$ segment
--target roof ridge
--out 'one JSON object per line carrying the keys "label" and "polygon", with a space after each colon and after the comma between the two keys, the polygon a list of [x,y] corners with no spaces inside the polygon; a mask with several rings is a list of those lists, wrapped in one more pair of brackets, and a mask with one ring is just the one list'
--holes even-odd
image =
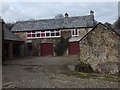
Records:
{"label": "roof ridge", "polygon": [[[23,22],[34,22],[41,21],[52,20],[56,20],[65,19],[66,17],[62,17],[64,18],[57,18],[59,19],[52,18],[48,19],[44,19],[32,20],[19,21],[15,22],[17,23],[20,22],[18,23]],[[86,15],[82,16],[75,16],[67,17],[68,18],[74,18],[83,17],[94,16],[92,15]]]}
{"label": "roof ridge", "polygon": [[82,27],[80,28],[87,27],[93,27],[94,25],[94,16],[92,15],[87,15],[83,16],[79,16],[69,17],[58,19],[53,18],[51,19],[45,19],[35,20],[29,21],[31,20],[27,21],[19,21],[15,23],[11,30],[14,31],[24,31],[28,30],[26,31],[33,30],[41,30],[56,29],[65,28],[69,28]]}
{"label": "roof ridge", "polygon": [[102,25],[108,29],[109,29],[114,32],[119,36],[120,36],[120,34],[115,31],[111,28],[110,28],[104,24],[100,22],[94,26],[91,30],[92,31],[90,31],[86,34],[84,34],[86,35],[82,37],[79,41],[81,41],[89,35],[97,26],[101,24]]}

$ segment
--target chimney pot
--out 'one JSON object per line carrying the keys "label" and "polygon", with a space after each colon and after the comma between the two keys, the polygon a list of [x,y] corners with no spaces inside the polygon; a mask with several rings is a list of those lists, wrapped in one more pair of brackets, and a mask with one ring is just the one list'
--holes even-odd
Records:
{"label": "chimney pot", "polygon": [[94,15],[94,11],[91,10],[90,13],[90,15]]}
{"label": "chimney pot", "polygon": [[65,13],[65,17],[68,17],[69,16],[68,13]]}

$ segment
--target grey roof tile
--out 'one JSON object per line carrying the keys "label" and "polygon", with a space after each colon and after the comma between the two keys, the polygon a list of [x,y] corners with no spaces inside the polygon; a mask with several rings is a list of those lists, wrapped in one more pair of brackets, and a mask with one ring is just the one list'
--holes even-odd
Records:
{"label": "grey roof tile", "polygon": [[70,28],[85,27],[90,27],[94,26],[94,16],[92,15],[88,15],[84,16],[72,17],[67,17],[59,19],[46,19],[40,20],[26,21],[21,21],[15,22],[17,23],[13,26],[12,31],[27,31],[40,30],[55,29],[66,28]]}
{"label": "grey roof tile", "polygon": [[3,27],[4,35],[4,40],[8,40],[17,41],[23,41],[23,40],[14,34],[5,26]]}

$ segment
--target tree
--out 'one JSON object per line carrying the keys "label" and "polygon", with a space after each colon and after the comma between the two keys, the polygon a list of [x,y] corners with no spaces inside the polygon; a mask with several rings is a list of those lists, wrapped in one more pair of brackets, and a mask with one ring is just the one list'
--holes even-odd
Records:
{"label": "tree", "polygon": [[53,18],[57,19],[64,18],[63,14],[58,14]]}
{"label": "tree", "polygon": [[118,32],[120,35],[120,16],[117,21],[113,24],[113,26],[116,32]]}
{"label": "tree", "polygon": [[120,29],[120,16],[117,21],[113,24],[115,29]]}
{"label": "tree", "polygon": [[68,44],[68,38],[66,39],[63,37],[61,37],[59,42],[57,44],[55,48],[55,52],[57,56],[59,56],[63,55],[66,50],[67,50]]}
{"label": "tree", "polygon": [[11,29],[14,25],[14,23],[7,23],[6,25],[9,30],[11,30]]}

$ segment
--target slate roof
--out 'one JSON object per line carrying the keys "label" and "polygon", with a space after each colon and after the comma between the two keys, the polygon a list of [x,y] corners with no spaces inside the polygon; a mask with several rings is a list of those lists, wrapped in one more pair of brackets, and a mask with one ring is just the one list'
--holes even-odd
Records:
{"label": "slate roof", "polygon": [[24,41],[16,35],[12,33],[13,32],[9,30],[5,23],[3,19],[0,18],[0,29],[3,33],[4,38],[3,36],[4,40],[19,41]]}
{"label": "slate roof", "polygon": [[5,26],[3,27],[4,35],[4,40],[19,41],[23,41],[23,40],[14,34]]}
{"label": "slate roof", "polygon": [[84,16],[72,17],[66,17],[59,19],[46,19],[40,20],[26,21],[20,21],[16,22],[12,29],[12,31],[28,31],[41,30],[56,29],[71,28],[86,27],[93,27],[94,25],[94,16],[92,15],[88,15]]}

